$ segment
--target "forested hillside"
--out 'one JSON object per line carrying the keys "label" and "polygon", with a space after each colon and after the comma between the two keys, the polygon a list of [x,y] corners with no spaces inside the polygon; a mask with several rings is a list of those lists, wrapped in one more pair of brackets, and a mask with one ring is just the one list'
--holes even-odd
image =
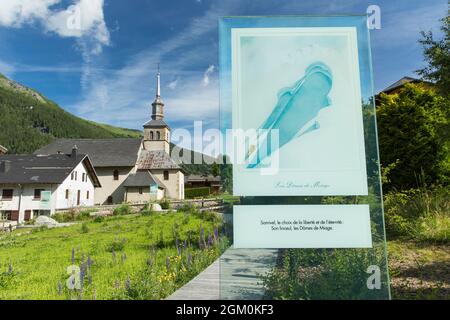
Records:
{"label": "forested hillside", "polygon": [[8,79],[0,74],[0,145],[7,147],[10,153],[32,153],[37,149],[49,143],[56,138],[103,138],[126,137],[140,137],[140,131],[124,129],[97,123],[79,118],[65,111],[56,104],[37,92]]}

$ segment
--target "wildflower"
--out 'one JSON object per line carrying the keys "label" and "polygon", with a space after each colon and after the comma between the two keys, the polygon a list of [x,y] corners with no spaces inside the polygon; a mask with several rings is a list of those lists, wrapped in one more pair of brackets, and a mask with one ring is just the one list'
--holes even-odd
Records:
{"label": "wildflower", "polygon": [[208,235],[208,242],[207,246],[210,247],[211,247],[213,243],[212,236],[210,235]]}
{"label": "wildflower", "polygon": [[61,281],[58,281],[57,289],[58,291],[58,295],[61,296],[62,294],[62,285]]}
{"label": "wildflower", "polygon": [[71,259],[72,264],[76,263],[75,262],[75,250],[76,249],[72,248],[72,252]]}
{"label": "wildflower", "polygon": [[90,273],[88,276],[88,283],[91,284],[92,284],[92,276]]}
{"label": "wildflower", "polygon": [[128,277],[126,281],[125,282],[125,288],[126,290],[130,290],[131,286],[131,281],[129,277]]}
{"label": "wildflower", "polygon": [[113,248],[112,253],[113,262],[116,263],[117,262],[115,250]]}
{"label": "wildflower", "polygon": [[6,273],[11,274],[13,273],[13,267],[11,261],[8,266],[8,272]]}
{"label": "wildflower", "polygon": [[170,258],[168,257],[166,257],[166,269],[169,270],[170,268]]}
{"label": "wildflower", "polygon": [[92,261],[90,255],[88,255],[87,262],[87,266],[90,271],[91,264],[92,266]]}
{"label": "wildflower", "polygon": [[150,269],[151,268],[153,263],[152,260],[153,259],[147,259],[147,265]]}
{"label": "wildflower", "polygon": [[122,264],[125,263],[127,257],[125,253],[123,253],[121,258],[122,262]]}
{"label": "wildflower", "polygon": [[219,233],[218,228],[215,228],[214,231],[214,236],[215,240],[218,240],[219,238]]}
{"label": "wildflower", "polygon": [[86,273],[86,264],[84,263],[82,263],[80,268],[80,272],[79,277],[80,275],[80,284],[82,288],[83,286]]}

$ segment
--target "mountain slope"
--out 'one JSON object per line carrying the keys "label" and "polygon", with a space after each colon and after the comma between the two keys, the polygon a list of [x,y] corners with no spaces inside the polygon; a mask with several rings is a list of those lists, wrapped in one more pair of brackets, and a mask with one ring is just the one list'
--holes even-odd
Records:
{"label": "mountain slope", "polygon": [[139,137],[141,133],[139,131],[120,128],[85,120],[75,116],[64,110],[56,104],[37,92],[11,80],[0,74],[0,145],[7,147],[10,153],[32,153],[37,149],[49,143],[56,138],[104,138],[127,137]]}

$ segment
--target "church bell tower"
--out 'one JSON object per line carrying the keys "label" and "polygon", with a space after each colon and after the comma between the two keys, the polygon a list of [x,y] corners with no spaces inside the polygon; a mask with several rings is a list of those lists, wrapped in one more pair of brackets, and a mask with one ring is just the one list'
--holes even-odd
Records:
{"label": "church bell tower", "polygon": [[168,125],[164,122],[164,104],[161,98],[160,72],[158,63],[158,71],[156,77],[157,82],[156,89],[156,95],[154,100],[152,104],[152,109],[151,120],[144,124],[144,137],[143,144],[145,150],[154,151],[164,151],[169,154],[170,150],[170,129]]}

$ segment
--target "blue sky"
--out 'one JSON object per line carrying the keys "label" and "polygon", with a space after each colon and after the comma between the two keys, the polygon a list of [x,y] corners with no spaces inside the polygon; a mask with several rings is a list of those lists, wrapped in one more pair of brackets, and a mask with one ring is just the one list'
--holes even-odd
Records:
{"label": "blue sky", "polygon": [[[365,13],[368,5],[375,4],[381,8],[381,30],[371,30],[375,85],[377,92],[406,75],[414,76],[414,71],[423,65],[421,49],[417,42],[420,30],[431,30],[438,32],[441,18],[445,16],[448,9],[447,0],[372,0],[200,0],[138,0],[130,1],[108,0],[1,0],[0,5],[0,71],[13,79],[39,91],[68,111],[87,119],[129,128],[141,129],[143,124],[150,116],[150,105],[155,93],[155,75],[157,62],[161,62],[162,82],[162,96],[166,106],[166,118],[172,128],[183,127],[190,129],[194,120],[203,120],[208,127],[216,127],[218,123],[218,38],[217,21],[220,16],[230,15],[311,14],[326,14]],[[70,20],[77,28],[71,28],[66,17],[75,17],[74,12],[80,14],[80,20]]]}

